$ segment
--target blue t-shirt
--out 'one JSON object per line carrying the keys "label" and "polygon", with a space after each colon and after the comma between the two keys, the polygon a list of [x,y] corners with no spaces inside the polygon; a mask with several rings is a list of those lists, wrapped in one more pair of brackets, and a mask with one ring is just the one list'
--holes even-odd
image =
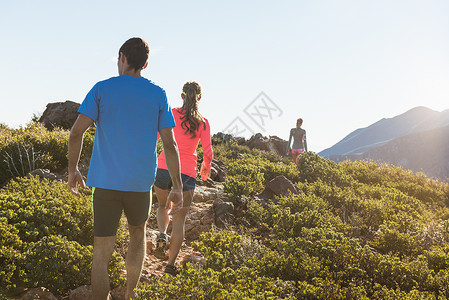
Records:
{"label": "blue t-shirt", "polygon": [[93,150],[87,180],[87,186],[123,191],[145,192],[150,190],[155,178],[156,168],[156,154],[157,132],[161,129],[175,126],[174,119],[164,90],[147,79],[142,77],[133,77],[126,74],[99,82],[92,88],[79,108],[78,112],[87,116],[96,122],[96,130]]}

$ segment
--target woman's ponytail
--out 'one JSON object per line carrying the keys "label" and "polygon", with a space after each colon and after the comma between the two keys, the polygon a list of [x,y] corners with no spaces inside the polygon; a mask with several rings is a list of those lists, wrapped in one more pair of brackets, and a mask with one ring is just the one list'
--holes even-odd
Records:
{"label": "woman's ponytail", "polygon": [[181,118],[181,128],[185,129],[186,134],[190,133],[193,139],[196,137],[196,132],[202,122],[205,130],[206,128],[206,124],[204,119],[199,112],[198,107],[198,100],[201,96],[201,89],[200,85],[196,82],[187,82],[183,87],[184,102],[182,108],[184,110],[184,114]]}

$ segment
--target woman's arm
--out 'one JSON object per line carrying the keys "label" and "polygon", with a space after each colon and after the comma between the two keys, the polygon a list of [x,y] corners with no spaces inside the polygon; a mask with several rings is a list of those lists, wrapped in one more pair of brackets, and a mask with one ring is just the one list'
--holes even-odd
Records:
{"label": "woman's arm", "polygon": [[205,119],[206,124],[206,128],[201,132],[200,140],[202,145],[203,151],[203,162],[201,167],[200,174],[203,180],[207,180],[207,179],[210,175],[211,163],[213,159],[213,151],[211,141],[210,127],[209,123],[207,119]]}
{"label": "woman's arm", "polygon": [[288,155],[290,151],[290,146],[292,138],[292,129],[290,132],[288,144],[287,143],[286,155]]}

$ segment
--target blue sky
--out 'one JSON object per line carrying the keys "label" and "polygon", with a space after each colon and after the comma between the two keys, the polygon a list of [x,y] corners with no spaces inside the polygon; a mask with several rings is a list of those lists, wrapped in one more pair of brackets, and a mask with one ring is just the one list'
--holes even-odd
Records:
{"label": "blue sky", "polygon": [[[310,150],[318,152],[333,145],[353,130],[369,125],[384,117],[392,117],[417,106],[425,106],[441,112],[449,107],[449,1],[277,1],[229,1],[225,2],[199,1],[76,1],[18,1],[0,2],[0,26],[2,69],[0,76],[0,122],[16,127],[29,121],[34,113],[42,113],[47,103],[69,100],[81,102],[95,82],[117,75],[116,61],[118,48],[128,37],[139,36],[148,41],[151,48],[149,66],[142,74],[165,89],[173,107],[181,106],[180,91],[185,81],[196,80],[204,87],[201,111],[211,124],[213,132],[224,131],[237,118],[245,124],[246,136],[252,131],[287,139],[289,130],[299,116],[303,118]],[[265,102],[277,108],[270,117],[257,97],[262,91],[268,98]],[[246,112],[256,112],[257,106],[264,119],[264,125],[260,116],[251,118]]]}

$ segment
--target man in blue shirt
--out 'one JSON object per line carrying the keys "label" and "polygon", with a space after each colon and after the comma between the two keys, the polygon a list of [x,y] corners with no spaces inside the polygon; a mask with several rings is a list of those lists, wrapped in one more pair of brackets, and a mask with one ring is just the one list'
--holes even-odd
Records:
{"label": "man in blue shirt", "polygon": [[145,228],[151,205],[151,191],[156,171],[156,153],[157,133],[159,133],[163,143],[168,168],[173,181],[174,188],[170,195],[170,200],[177,206],[182,206],[182,185],[179,164],[178,150],[172,129],[175,124],[164,90],[140,75],[141,71],[146,68],[149,51],[148,44],[140,38],[131,38],[123,44],[119,51],[118,66],[119,76],[98,82],[89,92],[79,109],[79,115],[70,132],[68,147],[69,151],[68,187],[73,194],[78,195],[77,185],[84,187],[83,179],[78,167],[84,132],[95,122],[96,126],[95,139],[86,185],[93,187],[94,241],[92,272],[92,285],[93,299],[108,299],[109,295],[108,264],[114,250],[115,238],[122,211],[124,211],[128,222],[130,238],[126,262],[127,279],[126,300],[134,296],[134,291],[139,280],[146,251]]}

